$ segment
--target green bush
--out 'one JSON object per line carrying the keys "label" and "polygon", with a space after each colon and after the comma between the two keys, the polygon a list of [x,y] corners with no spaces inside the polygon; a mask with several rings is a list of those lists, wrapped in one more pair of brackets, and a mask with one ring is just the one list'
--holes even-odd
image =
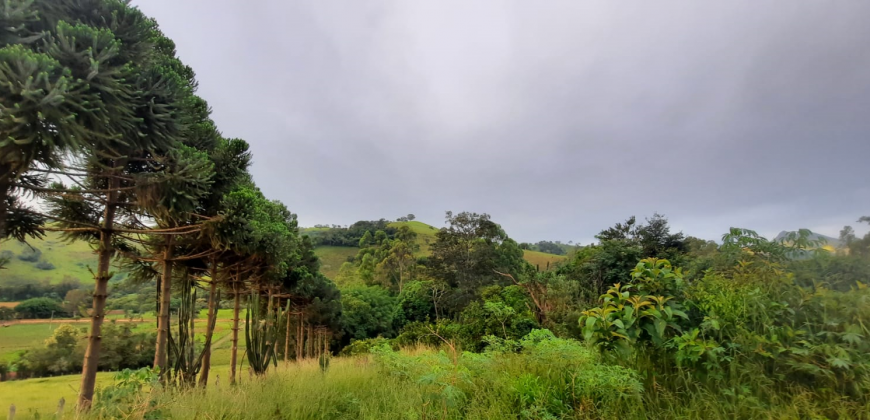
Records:
{"label": "green bush", "polygon": [[58,301],[45,297],[28,299],[18,304],[14,309],[19,318],[32,319],[45,319],[54,316],[60,317],[66,315],[66,313],[63,309]]}
{"label": "green bush", "polygon": [[[637,368],[651,383],[668,384],[666,390],[692,385],[718,394],[748,399],[734,408],[747,415],[746,407],[775,405],[778,399],[806,398],[810,404],[827,406],[822,410],[870,405],[870,288],[857,281],[846,291],[841,277],[829,276],[837,281],[829,287],[826,281],[800,282],[779,262],[790,253],[751,236],[757,243],[736,237],[731,240],[743,247],[723,255],[738,261],[733,267],[712,269],[688,286],[681,285],[679,270],[654,270],[662,261],[644,260],[637,265],[628,286],[616,285],[602,297],[601,306],[586,311],[580,321],[586,340],[597,345],[602,351],[619,350],[621,363]],[[665,294],[660,296],[637,293],[636,289]],[[659,397],[655,391],[647,395]]]}
{"label": "green bush", "polygon": [[31,247],[27,247],[17,257],[19,260],[27,262],[38,262],[41,256],[41,251],[37,248]]}
{"label": "green bush", "polygon": [[450,348],[413,355],[397,352],[385,344],[373,350],[377,362],[383,372],[426,388],[427,406],[452,418],[458,418],[491,409],[490,404],[497,399],[507,404],[504,413],[519,413],[521,418],[563,418],[581,407],[603,417],[616,414],[626,401],[639,402],[643,389],[636,373],[623,367],[603,364],[597,352],[574,340],[557,338],[548,330],[535,330],[519,341],[501,340],[502,347],[491,346],[491,350],[482,354],[466,352],[460,353]]}
{"label": "green bush", "polygon": [[[64,324],[55,329],[51,337],[46,340],[43,346],[25,351],[16,363],[19,377],[40,377],[76,373],[81,371],[83,358],[86,347],[86,328],[76,328],[69,324]],[[116,371],[124,369],[134,369],[150,366],[153,361],[155,338],[154,332],[136,332],[130,329],[128,324],[104,323],[102,332],[101,355],[98,367],[99,371]]]}
{"label": "green bush", "polygon": [[49,271],[55,269],[55,266],[51,263],[45,260],[41,260],[35,264],[35,267],[41,270]]}
{"label": "green bush", "polygon": [[354,340],[347,346],[342,349],[340,354],[343,356],[354,356],[370,354],[374,348],[384,345],[389,345],[390,340],[380,337],[372,338],[360,340]]}

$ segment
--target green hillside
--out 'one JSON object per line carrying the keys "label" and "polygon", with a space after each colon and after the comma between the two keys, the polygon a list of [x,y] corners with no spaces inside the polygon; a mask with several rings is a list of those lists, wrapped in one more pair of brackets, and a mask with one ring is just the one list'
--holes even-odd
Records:
{"label": "green hillside", "polygon": [[534,266],[538,267],[540,270],[544,270],[557,263],[567,260],[567,256],[551,254],[532,250],[524,250],[524,259]]}
{"label": "green hillside", "polygon": [[[14,241],[10,241],[0,244],[0,251],[10,258],[5,270],[0,271],[0,282],[11,282],[20,283],[46,281],[55,284],[61,282],[66,276],[78,279],[85,284],[93,278],[87,267],[95,268],[97,258],[89,245],[83,242],[65,242],[60,239],[59,233],[49,232],[43,240],[32,240],[27,244]],[[328,278],[335,278],[342,264],[357,254],[359,247],[321,246],[314,249],[321,261],[321,270]],[[393,222],[388,226],[398,228],[405,225],[417,234],[417,239],[420,249],[418,256],[430,256],[430,245],[435,242],[438,229],[425,223],[417,221]],[[565,256],[527,250],[524,254],[525,259],[534,265],[544,268],[549,264],[566,260]],[[316,234],[330,228],[303,228],[305,234]]]}
{"label": "green hillside", "polygon": [[355,247],[323,246],[315,248],[315,254],[319,257],[321,266],[320,271],[326,276],[331,279],[334,279],[339,272],[341,265],[350,258],[352,258],[357,255],[359,248]]}
{"label": "green hillside", "polygon": [[[359,252],[359,247],[325,246],[318,246],[315,251],[321,261],[321,272],[329,278],[334,279],[343,263],[355,256]],[[417,242],[420,248],[416,256],[430,256],[430,247],[436,240],[436,234],[439,229],[419,221],[409,221],[407,222],[392,222],[387,226],[396,228],[407,226],[417,234]],[[567,259],[566,255],[558,255],[529,250],[524,250],[524,257],[529,263],[542,269]],[[304,233],[315,236],[331,228],[302,228]]]}
{"label": "green hillside", "polygon": [[418,256],[426,256],[430,255],[430,245],[436,241],[436,235],[438,229],[430,225],[417,221],[411,221],[407,222],[394,222],[389,224],[390,227],[398,228],[402,226],[407,226],[414,232],[417,234],[417,242],[420,247],[420,251],[418,252]]}
{"label": "green hillside", "polygon": [[93,278],[87,267],[96,268],[96,255],[87,243],[78,241],[69,243],[61,240],[59,233],[49,231],[43,240],[32,240],[27,244],[15,241],[0,242],[0,253],[9,259],[5,269],[0,272],[0,282],[33,282],[47,280],[51,283],[59,283],[67,276],[72,277],[84,282]]}

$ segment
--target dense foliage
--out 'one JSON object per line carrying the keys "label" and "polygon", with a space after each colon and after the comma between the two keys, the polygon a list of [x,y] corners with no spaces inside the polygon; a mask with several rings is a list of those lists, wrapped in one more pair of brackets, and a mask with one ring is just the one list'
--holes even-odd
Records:
{"label": "dense foliage", "polygon": [[[22,355],[17,365],[17,371],[20,378],[62,375],[81,372],[82,362],[87,342],[83,340],[86,329],[77,328],[69,324],[64,324],[55,329],[51,337],[47,339],[42,347],[29,350]],[[152,365],[155,336],[153,332],[130,328],[129,324],[108,323],[104,329],[103,354],[100,360],[99,371],[117,371],[123,369],[133,369]]]}

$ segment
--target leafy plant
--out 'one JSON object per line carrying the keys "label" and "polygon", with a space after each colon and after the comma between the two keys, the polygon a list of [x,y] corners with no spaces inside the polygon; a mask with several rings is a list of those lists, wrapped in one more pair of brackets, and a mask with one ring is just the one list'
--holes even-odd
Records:
{"label": "leafy plant", "polygon": [[656,296],[632,293],[633,286],[624,286],[616,283],[601,299],[602,306],[585,311],[579,320],[585,339],[606,349],[614,349],[626,356],[635,346],[648,342],[660,348],[668,341],[682,330],[678,321],[688,319],[688,315],[681,310],[681,305],[672,297]]}
{"label": "leafy plant", "polygon": [[[148,406],[148,396],[142,394],[145,389],[152,389],[159,386],[159,370],[155,368],[141,368],[137,370],[125,369],[115,375],[113,384],[98,390],[96,394],[96,401],[91,408],[100,416],[106,418],[125,418],[138,411],[144,411],[142,405]],[[151,409],[148,418],[153,418],[157,413]]]}

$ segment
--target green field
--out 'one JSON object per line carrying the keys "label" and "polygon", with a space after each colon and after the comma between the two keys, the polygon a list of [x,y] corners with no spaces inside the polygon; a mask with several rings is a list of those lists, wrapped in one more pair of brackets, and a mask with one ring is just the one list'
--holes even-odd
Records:
{"label": "green field", "polygon": [[524,259],[534,266],[538,267],[541,270],[545,270],[548,266],[552,267],[553,264],[567,260],[567,256],[561,255],[550,254],[537,251],[528,250],[524,250]]}
{"label": "green field", "polygon": [[[41,346],[44,341],[51,336],[52,332],[60,325],[67,323],[77,327],[85,329],[89,328],[89,321],[85,320],[72,323],[67,320],[55,320],[51,322],[47,321],[36,323],[13,324],[5,327],[0,327],[0,361],[11,361],[18,352],[31,348]],[[232,309],[219,309],[218,316],[215,326],[214,339],[216,344],[231,333],[232,321]],[[207,311],[202,310],[196,324],[195,329],[198,337],[202,339],[206,326],[205,322]],[[134,322],[134,328],[155,328],[155,318],[153,313],[143,315],[146,322]],[[240,327],[244,329],[244,309],[240,314]],[[122,315],[110,317],[108,323],[113,319],[122,319]],[[230,348],[227,343],[226,348]]]}
{"label": "green field", "polygon": [[57,322],[52,324],[17,324],[4,327],[0,327],[0,361],[8,361],[12,359],[17,352],[30,348],[41,345],[61,323]]}
{"label": "green field", "polygon": [[[60,398],[65,399],[65,408],[66,418],[73,418],[74,408],[81,379],[81,375],[67,375],[49,378],[39,378],[15,381],[0,382],[0,419],[6,419],[10,404],[16,404],[16,419],[26,419],[37,418],[36,411],[45,418],[55,418],[46,415],[55,413]],[[114,373],[110,372],[98,372],[97,377],[97,388],[111,383]]]}
{"label": "green field", "polygon": [[[10,403],[16,405],[17,419],[36,418],[33,414],[37,411],[43,415],[54,412],[61,397],[66,401],[66,413],[71,415],[76,399],[80,376],[76,374],[53,377],[0,382],[0,420],[6,419]],[[231,351],[231,321],[217,321],[213,346],[211,384],[219,379],[224,385],[229,377]],[[2,360],[8,338],[14,343],[25,344],[19,350],[35,345],[40,345],[60,323],[55,323],[50,327],[46,324],[15,325],[0,330],[0,360]],[[238,355],[242,367],[241,371],[246,373],[244,355],[245,348],[244,335],[244,325],[241,325]],[[115,372],[100,372],[97,376],[97,387],[106,386],[112,382]],[[198,323],[197,331],[203,328]],[[6,331],[14,327],[22,327],[17,328]],[[88,325],[83,323],[84,328]]]}
{"label": "green field", "polygon": [[15,241],[7,241],[0,244],[0,252],[10,251],[14,254],[0,277],[1,282],[13,281],[24,282],[47,280],[51,283],[59,283],[67,276],[85,283],[93,278],[87,267],[96,268],[96,256],[88,244],[80,241],[68,243],[61,240],[58,232],[48,232],[43,240],[31,240],[29,244],[41,252],[39,261],[43,261],[53,265],[55,269],[49,270],[37,269],[37,262],[22,261],[18,257],[28,252],[30,248],[27,244]]}
{"label": "green field", "polygon": [[324,246],[315,248],[315,254],[319,257],[321,265],[321,271],[327,278],[334,279],[339,272],[341,265],[347,261],[348,257],[355,257],[360,248],[354,247]]}
{"label": "green field", "polygon": [[[54,330],[59,326],[65,324],[69,324],[78,328],[87,329],[90,323],[85,321],[72,323],[61,320],[56,320],[52,322],[48,322],[16,324],[0,327],[0,360],[12,360],[19,351],[41,346],[45,340],[51,336]],[[134,329],[141,325],[143,328],[154,325],[148,322],[143,323],[135,322]],[[221,323],[217,323],[216,330]]]}

